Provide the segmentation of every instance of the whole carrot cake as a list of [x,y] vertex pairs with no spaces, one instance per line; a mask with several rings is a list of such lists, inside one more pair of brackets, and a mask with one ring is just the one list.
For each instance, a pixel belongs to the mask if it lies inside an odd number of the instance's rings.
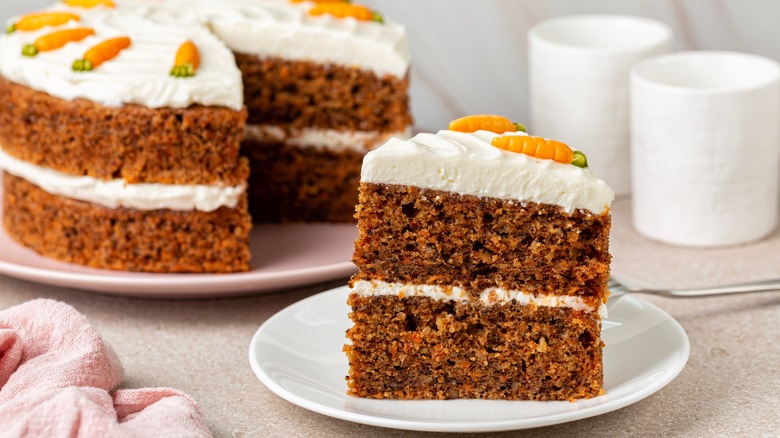
[[330,5],[288,0],[64,0],[38,13],[13,18],[7,24],[8,34],[0,36],[0,168],[5,168],[4,227],[13,238],[47,256],[95,267],[158,272],[229,272],[249,269],[248,236],[252,210],[256,222],[353,220],[362,155],[393,136],[408,137],[411,123],[408,101],[409,52],[403,27],[362,6],[336,2]]
[[614,192],[588,169],[584,155],[559,142],[526,135],[506,119],[494,115],[463,118],[437,134],[422,133],[407,141],[393,140],[366,155],[363,164],[357,212],[359,235],[352,260],[360,270],[350,281],[351,328],[346,332],[349,342],[344,348],[349,361],[348,394],[360,397],[406,399],[451,399],[455,398],[569,400],[600,395],[603,385],[601,323],[608,295],[610,207]]
[[138,10],[131,14],[109,1],[69,0],[42,11],[14,18],[0,41],[0,166],[3,170],[3,226],[14,240],[48,257],[98,268],[155,272],[228,272],[249,270],[249,233],[251,225],[246,196],[248,162],[239,156],[246,120],[241,89],[241,76],[231,51],[198,21],[185,26],[165,25]]

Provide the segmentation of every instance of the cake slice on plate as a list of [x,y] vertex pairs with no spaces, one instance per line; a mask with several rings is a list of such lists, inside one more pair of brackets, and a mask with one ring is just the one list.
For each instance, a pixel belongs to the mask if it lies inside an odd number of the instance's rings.
[[350,281],[351,326],[345,348],[349,361],[348,394],[372,398],[420,399],[482,398],[487,399],[569,400],[600,395],[603,385],[601,323],[608,294],[610,207],[614,192],[588,169],[585,155],[559,142],[526,135],[521,126],[497,116],[472,116],[454,121],[448,130],[420,134],[407,141],[393,140],[366,155],[363,164],[357,213],[359,233],[353,258],[360,271]]

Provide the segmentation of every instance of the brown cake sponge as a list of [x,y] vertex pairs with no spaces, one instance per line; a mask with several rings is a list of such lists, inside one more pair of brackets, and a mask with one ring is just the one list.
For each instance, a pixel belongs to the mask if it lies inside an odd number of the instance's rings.
[[123,208],[111,209],[94,204],[50,194],[23,179],[5,173],[3,177],[3,226],[11,238],[45,256],[64,261],[101,269],[171,273],[205,273],[245,271],[250,269],[249,234],[252,225],[245,194],[235,208],[222,207],[212,212],[159,210],[145,211]]

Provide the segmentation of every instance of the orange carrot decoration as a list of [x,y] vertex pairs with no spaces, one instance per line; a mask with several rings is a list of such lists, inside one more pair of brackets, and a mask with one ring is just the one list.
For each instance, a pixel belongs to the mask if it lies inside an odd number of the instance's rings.
[[127,48],[131,45],[131,39],[128,37],[118,37],[103,41],[85,52],[82,59],[75,60],[72,67],[73,71],[90,71],[101,65],[101,64],[114,58],[123,50]]
[[291,3],[300,3],[304,2],[321,3],[332,3],[337,2],[350,3],[350,0],[290,0]]
[[200,57],[199,52],[195,44],[190,41],[186,41],[177,50],[175,57],[174,65],[170,71],[170,75],[176,77],[189,77],[194,76],[200,64]]
[[513,152],[522,153],[536,158],[545,159],[550,159],[563,164],[571,164],[583,168],[587,167],[587,158],[581,151],[574,151],[566,144],[555,140],[551,140],[536,136],[516,135],[505,135],[492,138],[491,144],[496,147]]
[[58,49],[70,42],[80,41],[91,35],[96,34],[92,28],[71,28],[50,33],[42,36],[37,39],[31,44],[25,44],[22,49],[23,56],[35,56],[40,52],[44,52]]
[[319,3],[310,9],[308,13],[313,16],[319,16],[327,14],[340,18],[352,17],[359,20],[366,21],[374,21],[382,23],[383,19],[382,15],[375,11],[373,11],[369,8],[361,5],[352,4],[344,2],[332,2],[323,2]]
[[17,30],[24,31],[32,31],[40,29],[47,26],[57,26],[65,24],[70,21],[80,21],[80,16],[75,14],[63,12],[43,12],[24,15],[15,23],[11,24],[7,29],[7,33],[12,33]]
[[496,115],[473,115],[460,118],[449,123],[449,130],[463,132],[474,132],[478,130],[484,130],[500,134],[505,132],[526,131],[525,125],[518,123],[514,123],[505,117]]
[[76,7],[87,8],[87,9],[96,7],[101,5],[106,7],[111,8],[115,7],[115,4],[113,0],[63,0],[64,3],[69,6]]

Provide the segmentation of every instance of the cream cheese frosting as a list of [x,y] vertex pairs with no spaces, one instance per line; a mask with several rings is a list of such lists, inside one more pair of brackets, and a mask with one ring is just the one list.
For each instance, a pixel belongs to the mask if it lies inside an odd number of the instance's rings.
[[[407,185],[467,195],[559,205],[567,212],[582,209],[598,214],[608,210],[614,198],[614,193],[603,180],[596,177],[590,169],[531,157],[524,154],[511,152],[494,147],[490,143],[493,138],[499,135],[488,131],[469,133],[442,130],[435,134],[427,133],[419,134],[407,141],[394,139],[366,155],[362,166],[361,182],[368,183]],[[521,132],[504,134],[525,135]]]
[[[606,304],[601,303],[597,306],[591,305],[581,297],[544,294],[535,295],[522,291],[497,288],[487,288],[480,293],[479,301],[484,305],[502,304],[515,301],[522,305],[533,305],[543,307],[565,307],[578,311],[582,311],[590,313],[595,312],[602,318],[607,318]],[[396,296],[401,298],[413,296],[428,297],[435,300],[468,301],[468,295],[467,291],[457,286],[424,285],[386,282],[377,280],[356,280],[352,286],[351,292],[363,296]]]
[[393,138],[407,139],[411,137],[411,126],[400,132],[385,133],[373,131],[341,131],[330,129],[307,128],[301,129],[293,129],[288,132],[277,125],[246,125],[246,139],[257,141],[278,142],[284,142],[289,145],[304,148],[326,149],[335,151],[350,150],[362,153],[373,149]]
[[94,203],[110,208],[131,208],[139,210],[151,210],[166,209],[182,211],[190,211],[195,210],[207,212],[213,211],[223,206],[233,208],[237,205],[241,196],[245,191],[246,185],[232,186],[202,185],[181,185],[150,183],[129,184],[124,179],[103,180],[87,176],[74,176],[32,164],[9,155],[0,148],[0,169],[25,180],[52,194]]
[[307,11],[315,4],[311,2],[292,3],[288,0],[224,0],[217,2],[210,0],[171,0],[160,4],[157,9],[168,17],[177,16],[186,21],[199,20],[208,24],[212,31],[235,52],[266,57],[278,57],[290,60],[333,64],[370,71],[379,76],[388,75],[402,78],[407,73],[411,59],[405,28],[394,21],[385,19],[383,23],[346,18],[337,18],[330,15],[310,16]]
[[[34,31],[18,31],[0,37],[0,74],[12,81],[66,100],[82,98],[108,106],[116,107],[125,104],[138,104],[152,108],[170,107],[181,108],[196,104],[211,106],[222,106],[237,110],[243,107],[242,80],[231,51],[204,26],[195,20],[184,25],[172,26],[161,22],[152,2],[146,1],[122,6],[125,2],[118,2],[116,10],[99,7],[91,9],[69,8],[58,3],[48,10],[63,10],[78,14],[81,18],[79,22],[72,21],[62,26],[48,27]],[[75,72],[70,68],[74,60],[82,58],[85,51],[104,39],[126,35],[132,39],[131,47],[123,51],[115,58],[90,72]],[[92,27],[96,34],[78,42],[70,42],[60,49],[38,53],[35,57],[22,56],[22,47],[51,32],[72,27]],[[201,54],[201,64],[195,76],[190,78],[175,78],[169,75],[177,48],[187,40],[193,41]]]

